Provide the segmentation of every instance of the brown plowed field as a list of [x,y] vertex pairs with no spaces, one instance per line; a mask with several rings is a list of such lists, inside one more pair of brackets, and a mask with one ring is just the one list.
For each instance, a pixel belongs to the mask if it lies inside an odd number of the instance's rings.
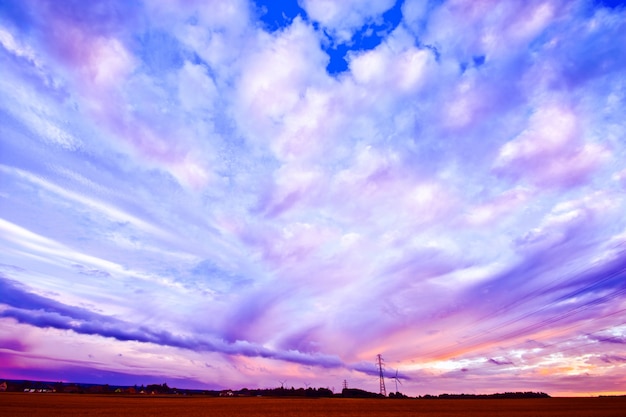
[[626,417],[626,397],[520,399],[504,400],[498,399],[426,400],[358,399],[303,399],[261,398],[222,398],[159,396],[134,396],[71,394],[0,393],[0,416],[14,417],[27,416],[100,416],[104,417],[121,416],[153,416],[157,417],[180,416],[188,417],[201,416],[221,417],[258,416],[309,416],[313,417],[346,416],[355,417],[378,416],[400,417],[408,416],[446,417],[450,416],[557,417]]

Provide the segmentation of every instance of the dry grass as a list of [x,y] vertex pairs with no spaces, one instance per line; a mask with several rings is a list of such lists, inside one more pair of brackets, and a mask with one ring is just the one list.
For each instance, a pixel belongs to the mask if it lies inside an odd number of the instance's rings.
[[626,397],[606,398],[493,399],[443,400],[339,399],[231,398],[175,397],[58,394],[0,393],[0,415],[16,417],[25,416],[33,417],[44,416],[153,416],[157,417],[180,416],[190,417],[197,416],[225,417],[254,416],[308,416],[312,417],[341,416],[345,417],[390,416],[396,417],[411,416],[444,417],[458,416],[557,417],[623,417],[626,412]]

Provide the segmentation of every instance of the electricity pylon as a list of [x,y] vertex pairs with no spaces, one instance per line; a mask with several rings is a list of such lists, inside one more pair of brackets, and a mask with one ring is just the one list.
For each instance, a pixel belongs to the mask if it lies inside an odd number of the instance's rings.
[[385,397],[387,396],[384,378],[384,364],[383,359],[381,354],[377,354],[377,366],[379,371],[380,389],[380,394]]

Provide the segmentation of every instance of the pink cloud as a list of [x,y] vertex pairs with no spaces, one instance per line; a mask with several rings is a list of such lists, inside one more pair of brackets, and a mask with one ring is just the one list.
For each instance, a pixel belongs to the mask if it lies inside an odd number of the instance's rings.
[[495,163],[495,170],[516,177],[527,178],[536,185],[566,187],[579,184],[588,180],[589,176],[608,159],[609,153],[602,145],[592,142],[586,143],[582,134],[583,128],[578,121],[578,117],[573,109],[557,105],[540,108],[531,117],[527,128],[514,139],[502,146]]
[[534,195],[533,191],[523,188],[517,188],[506,191],[484,203],[475,206],[468,209],[466,215],[466,220],[470,225],[481,226],[494,223],[506,216],[514,213],[525,206],[525,205]]

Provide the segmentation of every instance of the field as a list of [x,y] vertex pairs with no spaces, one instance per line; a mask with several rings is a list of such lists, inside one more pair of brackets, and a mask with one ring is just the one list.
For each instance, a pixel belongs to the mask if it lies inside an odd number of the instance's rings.
[[557,417],[624,417],[626,410],[626,397],[596,398],[497,399],[473,399],[451,400],[447,399],[425,400],[357,399],[303,399],[267,398],[222,398],[159,396],[133,396],[72,394],[0,393],[0,415],[14,417],[27,416],[31,417],[46,416],[154,416],[158,417],[179,416],[191,417],[198,416],[224,417],[255,416],[308,416],[312,417],[333,416],[353,417],[382,416],[398,417],[409,416],[444,417],[460,416]]

